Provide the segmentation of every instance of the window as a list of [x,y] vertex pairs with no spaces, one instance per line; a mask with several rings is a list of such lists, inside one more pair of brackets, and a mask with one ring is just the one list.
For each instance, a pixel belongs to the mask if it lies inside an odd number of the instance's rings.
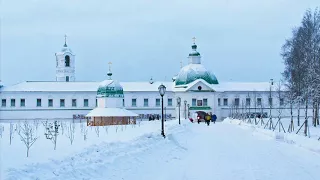
[[89,106],[89,102],[88,99],[84,99],[84,107],[88,107]]
[[132,99],[132,107],[136,107],[137,106],[136,102],[137,100],[136,99]]
[[228,106],[228,99],[226,98],[223,99],[223,104],[224,106]]
[[221,100],[222,99],[218,98],[218,106],[221,106]]
[[66,82],[69,82],[69,76],[66,76]]
[[70,67],[70,57],[71,56],[67,55],[65,57],[65,65],[66,67]]
[[65,107],[65,99],[60,99],[60,107]]
[[37,99],[37,105],[35,106],[40,107],[41,107],[41,99]]
[[284,98],[280,98],[280,106],[283,106],[284,104]]
[[233,105],[238,106],[239,106],[240,102],[239,98],[235,98],[235,104]]
[[168,106],[172,106],[172,98],[169,98],[168,101]]
[[197,100],[197,106],[202,106],[203,104],[202,105],[202,100]]
[[98,104],[98,100],[96,98],[95,102],[95,106],[96,108]]
[[72,99],[72,107],[76,107],[77,106],[77,102],[76,99]]
[[48,107],[53,107],[53,99],[48,99]]
[[148,99],[144,99],[144,107],[148,107]]
[[21,107],[25,107],[25,99],[20,99],[20,105]]
[[122,102],[124,108],[125,106],[125,100],[123,98]]
[[207,101],[207,99],[203,99],[203,106],[208,106]]
[[192,106],[196,106],[196,99],[192,99]]
[[6,99],[2,99],[2,105],[0,106],[5,107],[6,107]]
[[156,100],[156,106],[159,107],[160,105],[160,99],[158,97]]
[[262,105],[262,99],[261,98],[257,98],[257,105],[260,106]]
[[272,98],[269,98],[269,106],[272,106],[273,102],[272,104]]
[[250,98],[246,98],[246,106],[250,106],[249,107],[251,106],[251,99]]
[[11,107],[15,107],[15,99],[11,99]]

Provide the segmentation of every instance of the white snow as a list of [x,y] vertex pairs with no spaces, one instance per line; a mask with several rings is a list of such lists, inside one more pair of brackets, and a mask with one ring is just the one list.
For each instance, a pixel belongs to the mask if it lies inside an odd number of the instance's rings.
[[138,114],[134,113],[123,108],[96,108],[92,110],[85,116],[90,117],[96,116],[103,117],[135,117],[139,116]]
[[[31,149],[31,154],[29,158],[23,157],[25,149],[17,139],[10,147],[8,143],[8,135],[7,128],[1,140],[1,161],[2,173],[7,172],[1,179],[43,179],[47,180],[54,179],[93,179],[98,180],[102,179],[115,180],[121,179],[140,180],[148,179],[159,180],[199,179],[203,180],[208,179],[228,180],[235,179],[251,179],[268,180],[273,179],[308,180],[319,178],[320,158],[320,152],[314,151],[291,144],[266,135],[257,128],[244,125],[235,120],[227,120],[223,123],[218,123],[207,126],[203,123],[199,124],[183,120],[181,125],[175,120],[165,122],[166,140],[160,136],[160,121],[146,122],[136,126],[128,126],[122,131],[115,132],[115,127],[109,128],[109,133],[101,133],[99,138],[94,138],[95,132],[93,127],[86,142],[78,133],[73,146],[66,143],[60,144],[56,151],[52,150],[52,144],[45,139],[37,141]],[[311,139],[314,145],[319,144],[315,139]],[[67,141],[61,137],[62,142]]]
[[[15,85],[2,87],[1,90],[3,92],[54,92],[68,92],[72,91],[79,92],[96,92],[101,82],[67,82],[45,81],[28,81],[20,83]],[[221,84],[213,85],[209,86],[216,91],[220,92],[229,91],[269,91],[270,86],[269,82],[218,82]],[[119,82],[125,92],[151,92],[158,91],[158,87],[162,84],[166,86],[166,90],[170,92],[173,91],[181,91],[181,88],[175,88],[174,82],[167,82],[155,81],[152,85],[148,82]],[[106,80],[105,83],[111,82],[110,80]],[[193,86],[190,82],[189,87]],[[275,85],[272,90],[275,91]],[[194,83],[198,82],[198,79]]]

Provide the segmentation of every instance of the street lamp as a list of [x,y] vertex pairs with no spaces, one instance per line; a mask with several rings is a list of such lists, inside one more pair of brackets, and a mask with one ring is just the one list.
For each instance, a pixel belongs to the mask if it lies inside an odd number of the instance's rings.
[[177,103],[179,111],[179,124],[181,124],[180,119],[180,110],[181,102],[181,98],[179,96],[177,99]]
[[269,100],[270,112],[270,124],[269,129],[273,128],[272,117],[271,115],[272,111],[271,112],[272,108],[272,94],[271,93],[272,93],[273,79],[270,79],[270,94]]
[[187,115],[188,113],[188,119],[190,117],[190,113],[189,110],[190,106],[191,105],[187,104],[188,111]]
[[186,109],[187,101],[185,99],[184,103],[185,113],[185,120],[187,115],[186,114]]
[[163,109],[164,111],[163,104],[163,97],[165,93],[166,89],[166,88],[162,83],[158,88],[159,92],[161,96],[162,102],[162,129],[161,134],[165,139],[164,128],[164,114]]

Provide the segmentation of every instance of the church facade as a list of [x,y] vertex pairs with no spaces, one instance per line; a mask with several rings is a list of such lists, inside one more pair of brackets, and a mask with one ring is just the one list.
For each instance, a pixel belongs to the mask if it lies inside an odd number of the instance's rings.
[[[201,55],[197,50],[197,46],[194,41],[192,46],[192,50],[188,57],[189,64],[181,68],[177,75],[173,77],[171,81],[161,82],[151,80],[144,82],[119,82],[123,88],[123,95],[122,106],[126,109],[138,114],[140,119],[147,119],[151,116],[158,117],[161,115],[161,97],[158,91],[158,87],[162,84],[166,86],[166,92],[163,98],[165,118],[178,118],[179,113],[182,119],[190,117],[194,117],[195,113],[201,114],[208,113],[216,114],[220,120],[228,116],[235,110],[239,113],[249,112],[265,113],[269,113],[270,107],[285,106],[284,98],[276,98],[275,86],[269,82],[258,82],[254,83],[244,82],[219,82],[215,75],[201,64]],[[56,81],[27,81],[11,86],[0,86],[0,120],[46,119],[72,119],[83,118],[91,110],[97,106],[100,91],[114,91],[114,89],[100,89],[101,82],[84,82],[76,81],[76,63],[74,54],[65,42],[61,51],[55,54],[56,58]],[[177,98],[181,99],[180,108],[177,103]],[[109,66],[108,76],[113,75]],[[110,102],[107,103],[112,103],[112,96]]]

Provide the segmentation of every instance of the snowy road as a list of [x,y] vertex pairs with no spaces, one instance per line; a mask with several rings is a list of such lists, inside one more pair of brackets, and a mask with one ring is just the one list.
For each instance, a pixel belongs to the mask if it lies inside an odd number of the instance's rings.
[[180,126],[171,126],[166,129],[167,137],[164,141],[157,133],[147,134],[130,143],[124,143],[104,144],[86,149],[81,153],[68,158],[62,161],[31,165],[25,169],[15,169],[10,171],[8,175],[8,179],[93,179],[123,180],[121,179],[140,180],[144,179],[163,180],[192,180],[199,179],[236,180],[240,179],[251,180],[264,180],[277,179],[282,180],[286,179],[295,180],[314,180],[319,179],[320,161],[320,154],[298,147],[294,145],[275,140],[261,134],[253,134],[252,130],[240,128],[235,125],[223,123],[219,123],[209,126],[188,123]]

